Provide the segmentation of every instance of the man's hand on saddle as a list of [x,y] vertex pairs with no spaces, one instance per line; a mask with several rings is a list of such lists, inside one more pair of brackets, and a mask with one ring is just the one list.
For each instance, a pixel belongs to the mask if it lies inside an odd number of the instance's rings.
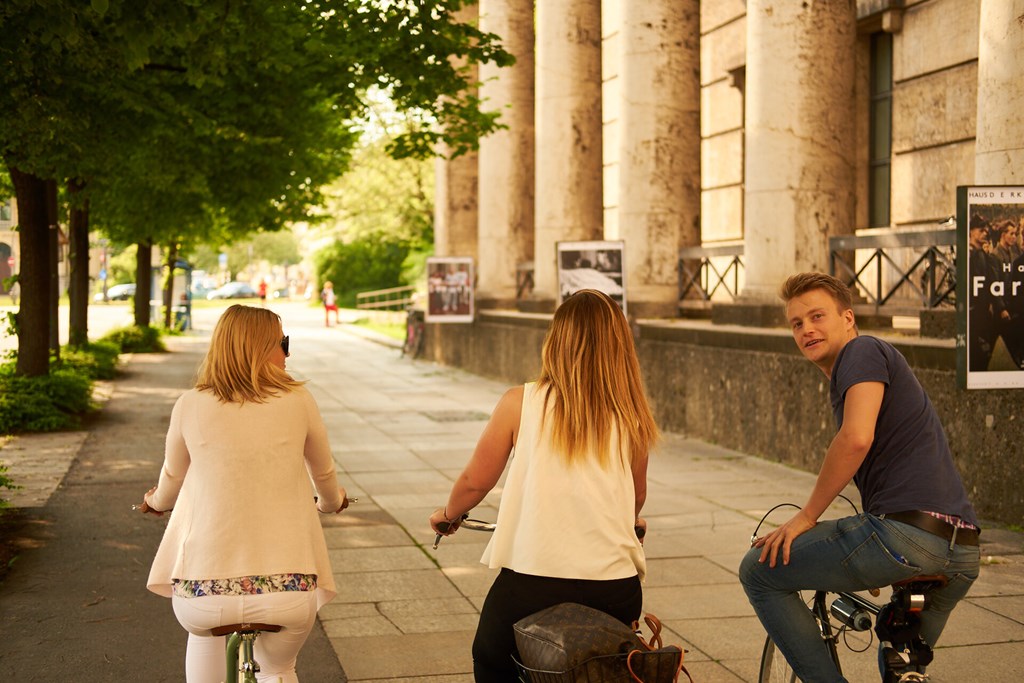
[[754,540],[752,547],[761,548],[760,562],[769,561],[769,567],[774,568],[777,564],[781,549],[781,557],[783,565],[789,565],[791,544],[798,536],[813,528],[817,522],[811,519],[801,510],[796,513],[792,518],[766,535]]

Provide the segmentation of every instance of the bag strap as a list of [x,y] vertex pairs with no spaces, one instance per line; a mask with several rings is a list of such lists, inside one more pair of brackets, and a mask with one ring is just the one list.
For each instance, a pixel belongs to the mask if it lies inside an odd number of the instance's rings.
[[[637,675],[633,668],[632,660],[635,655],[641,655],[645,654],[642,650],[631,650],[627,656],[627,668],[634,683],[645,683]],[[684,652],[680,650],[679,662],[673,677],[673,683],[677,683],[679,679],[680,673],[684,673],[689,681],[693,683],[693,679],[684,665]]]
[[653,650],[660,649],[663,645],[661,633],[663,627],[659,619],[651,613],[647,613],[644,617],[645,622],[652,634],[649,640],[644,638],[641,632],[639,621],[633,620],[632,627],[640,643],[648,650]]

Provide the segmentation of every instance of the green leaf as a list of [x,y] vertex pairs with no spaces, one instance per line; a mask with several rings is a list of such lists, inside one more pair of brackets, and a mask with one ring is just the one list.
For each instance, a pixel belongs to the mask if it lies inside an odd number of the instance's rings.
[[91,0],[91,6],[94,11],[101,16],[105,15],[109,7],[109,0]]

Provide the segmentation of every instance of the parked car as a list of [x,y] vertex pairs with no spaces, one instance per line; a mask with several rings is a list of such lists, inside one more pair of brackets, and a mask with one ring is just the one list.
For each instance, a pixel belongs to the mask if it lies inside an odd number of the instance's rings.
[[208,293],[207,300],[227,299],[254,298],[258,296],[254,288],[247,283],[243,282],[234,281],[226,284]]
[[191,289],[191,299],[206,299],[210,292],[214,291],[215,287],[208,286],[204,283],[193,282]]
[[113,301],[122,301],[132,299],[136,291],[136,283],[123,284],[113,285],[107,289],[106,300],[102,291],[94,294],[94,302]]

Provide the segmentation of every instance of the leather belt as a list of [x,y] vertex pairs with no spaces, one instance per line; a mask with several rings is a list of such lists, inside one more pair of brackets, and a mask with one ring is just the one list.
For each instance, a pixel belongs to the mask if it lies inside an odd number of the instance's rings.
[[967,546],[979,546],[979,530],[956,527],[930,514],[919,511],[905,511],[879,515],[884,519],[888,519],[910,525],[938,536],[949,542]]

